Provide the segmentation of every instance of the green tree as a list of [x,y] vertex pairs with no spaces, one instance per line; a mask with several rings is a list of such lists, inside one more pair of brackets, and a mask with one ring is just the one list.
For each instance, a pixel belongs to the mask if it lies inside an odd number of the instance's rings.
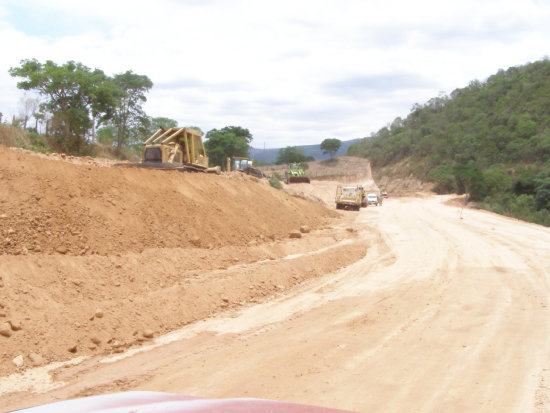
[[225,133],[232,133],[236,136],[242,138],[244,138],[249,145],[253,139],[253,137],[249,130],[245,128],[243,128],[239,126],[227,126],[221,129],[220,128],[220,132]]
[[498,165],[492,167],[488,169],[483,172],[483,179],[485,183],[485,194],[492,195],[498,194],[496,195],[502,194],[512,189],[513,184],[513,180],[508,174],[505,169],[502,165]]
[[209,156],[209,161],[212,166],[218,165],[223,167],[227,157],[233,157],[237,156],[244,157],[249,157],[249,147],[248,142],[245,136],[240,136],[231,131],[227,128],[220,129],[222,130],[213,129],[206,134],[205,148],[208,156]]
[[467,164],[455,164],[453,167],[453,172],[457,185],[458,194],[468,193],[471,200],[479,200],[483,197],[485,189],[485,184],[482,171],[473,163],[469,163]]
[[165,117],[153,117],[149,119],[150,126],[149,131],[149,136],[156,132],[157,130],[161,128],[165,129],[174,128],[178,126],[178,122],[176,120]]
[[434,187],[434,191],[438,193],[451,193],[456,191],[456,181],[455,177],[453,173],[453,168],[451,165],[443,164],[429,171],[427,176],[428,180],[436,182],[436,186]]
[[550,210],[550,176],[546,176],[548,177],[540,178],[536,179],[536,187],[535,192],[536,190],[535,201],[535,206],[537,210],[545,209]]
[[530,215],[535,209],[535,201],[532,195],[521,194],[511,203],[510,208],[513,215],[517,217],[525,217]]
[[517,133],[520,138],[526,139],[532,136],[536,131],[538,126],[537,123],[532,120],[530,114],[524,114],[518,117],[518,122],[515,128]]
[[107,92],[110,88],[104,86],[109,82],[108,77],[99,69],[91,70],[80,63],[70,61],[62,65],[58,65],[50,60],[43,64],[34,59],[30,60],[21,60],[21,67],[13,67],[8,70],[11,76],[25,79],[17,83],[17,87],[23,90],[35,90],[46,99],[42,107],[52,114],[52,131],[60,138],[62,146],[69,152],[80,153],[85,142],[85,135],[92,125],[90,111],[102,111],[104,104],[111,98],[111,94]]
[[514,186],[514,192],[516,195],[523,194],[535,193],[535,174],[531,166],[528,167],[524,164],[518,164],[515,169],[514,174],[515,179]]
[[105,125],[99,128],[97,132],[97,141],[104,145],[108,146],[112,146],[115,144],[117,136],[117,129],[115,125],[109,124],[110,125]]
[[[149,120],[142,108],[142,104],[146,102],[145,94],[153,85],[150,79],[144,75],[138,75],[129,70],[124,73],[115,75],[112,81],[118,87],[117,100],[112,112],[107,115],[109,119],[117,128],[116,153],[120,154],[121,149],[125,144],[134,143],[139,140],[149,130],[148,125]],[[132,142],[128,142],[131,138]]]
[[283,164],[298,163],[305,162],[309,160],[307,156],[305,155],[304,150],[295,146],[288,146],[279,150],[277,158],[275,162],[277,164]]
[[325,153],[329,153],[331,160],[332,158],[334,153],[335,153],[339,150],[341,146],[341,142],[339,139],[333,138],[328,138],[324,140],[323,140],[320,146],[321,150]]

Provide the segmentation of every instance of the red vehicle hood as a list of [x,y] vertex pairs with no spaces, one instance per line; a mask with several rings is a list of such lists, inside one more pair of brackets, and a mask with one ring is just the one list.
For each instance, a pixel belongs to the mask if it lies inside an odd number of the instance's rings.
[[29,408],[17,411],[28,413],[44,413],[73,412],[84,413],[88,412],[103,413],[147,413],[206,412],[233,413],[255,412],[266,413],[351,413],[348,411],[260,399],[206,399],[176,394],[153,392],[124,392],[62,401]]

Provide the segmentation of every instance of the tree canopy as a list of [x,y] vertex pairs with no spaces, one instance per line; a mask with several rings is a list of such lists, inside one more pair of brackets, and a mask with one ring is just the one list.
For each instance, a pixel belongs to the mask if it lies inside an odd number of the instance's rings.
[[149,129],[148,134],[149,136],[155,133],[158,129],[162,128],[165,129],[174,128],[178,126],[178,122],[176,120],[165,117],[153,117],[149,119]]
[[310,161],[314,161],[314,158],[310,156],[306,156],[304,150],[296,146],[287,146],[287,147],[279,149],[279,153],[275,162],[277,164],[286,164],[306,162]]
[[329,153],[330,158],[332,159],[333,155],[340,149],[342,143],[339,139],[333,138],[328,138],[324,140],[323,140],[320,146],[320,148],[323,152],[324,154]]
[[[245,128],[243,128],[239,126],[227,126],[221,129],[220,128],[220,132],[225,133],[233,133],[235,136],[246,139],[247,144],[251,144],[253,137],[249,130]],[[214,131],[216,130],[215,128]]]
[[149,131],[148,124],[149,120],[142,108],[142,104],[146,102],[146,98],[145,94],[153,85],[151,81],[147,76],[134,74],[131,70],[124,73],[115,75],[111,81],[116,87],[113,95],[115,98],[111,107],[103,118],[113,123],[117,127],[116,153],[119,154],[121,149],[124,144],[131,140],[133,143],[140,140]]
[[46,99],[44,108],[53,115],[52,129],[62,137],[68,150],[74,152],[79,152],[84,141],[84,135],[91,126],[90,111],[105,112],[110,103],[112,87],[108,83],[108,77],[99,69],[91,70],[82,64],[70,61],[60,66],[49,60],[42,64],[35,59],[30,60],[23,60],[20,67],[10,68],[9,72],[11,76],[26,79],[17,83],[17,87],[24,90],[35,90]]
[[228,126],[219,130],[215,129],[210,130],[206,135],[206,140],[204,143],[207,155],[208,155],[210,164],[214,166],[218,165],[223,167],[227,157],[233,157],[237,156],[244,157],[249,157],[249,142],[253,139],[248,129],[236,126]]

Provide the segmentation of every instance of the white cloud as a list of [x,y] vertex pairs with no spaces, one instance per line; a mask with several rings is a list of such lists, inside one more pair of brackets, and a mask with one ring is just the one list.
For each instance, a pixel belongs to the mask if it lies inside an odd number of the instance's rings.
[[327,137],[350,139],[369,135],[398,116],[405,117],[414,103],[423,103],[443,90],[448,93],[474,79],[484,79],[498,70],[542,58],[547,52],[550,36],[546,26],[550,16],[550,8],[546,3],[527,1],[467,1],[455,2],[422,0],[414,2],[397,0],[369,1],[356,0],[290,1],[159,0],[154,3],[127,1],[18,0],[0,2],[0,38],[5,39],[0,66],[0,109],[4,114],[15,113],[21,93],[6,71],[26,58],[49,59],[59,63],[74,60],[112,74],[129,70],[149,76],[155,84],[144,107],[149,115],[171,117],[186,125],[198,125],[204,130],[232,125],[244,126],[254,134],[254,146],[272,147],[317,143]]

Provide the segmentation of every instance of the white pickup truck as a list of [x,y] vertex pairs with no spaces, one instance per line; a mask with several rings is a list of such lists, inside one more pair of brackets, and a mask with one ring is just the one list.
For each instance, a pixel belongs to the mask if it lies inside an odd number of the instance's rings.
[[377,195],[379,194],[373,193],[368,193],[367,196],[367,204],[371,205],[375,205],[377,206],[382,205],[382,198]]

